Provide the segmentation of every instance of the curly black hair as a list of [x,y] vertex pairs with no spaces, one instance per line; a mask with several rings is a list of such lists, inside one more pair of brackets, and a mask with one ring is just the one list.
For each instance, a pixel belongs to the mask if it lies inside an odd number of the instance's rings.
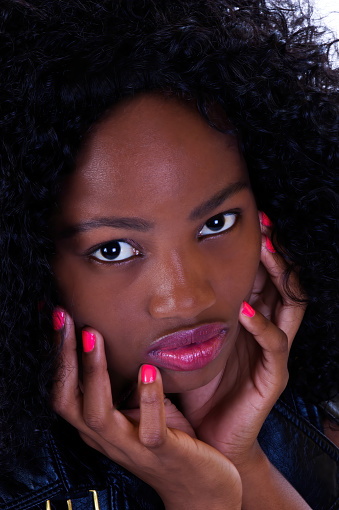
[[274,222],[273,238],[300,277],[300,281],[308,296],[308,309],[290,355],[290,376],[298,391],[310,401],[318,403],[338,393],[339,356],[338,329],[338,132],[338,73],[329,62],[330,43],[325,41],[322,31],[311,23],[309,3],[304,7],[290,0],[279,1],[279,6],[259,0],[28,0],[3,0],[1,4],[0,33],[0,130],[1,287],[0,470],[22,452],[27,453],[42,430],[48,429],[53,418],[48,401],[57,354],[53,341],[51,315],[57,300],[50,263],[54,252],[50,221],[62,180],[74,167],[76,156],[88,129],[119,100],[142,91],[162,91],[195,101],[202,115],[209,119],[209,105],[217,103],[223,108],[239,136],[258,205]]

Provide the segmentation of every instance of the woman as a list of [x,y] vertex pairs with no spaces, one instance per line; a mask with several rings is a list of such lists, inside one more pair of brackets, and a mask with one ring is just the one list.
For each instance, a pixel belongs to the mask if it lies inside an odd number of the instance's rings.
[[[338,501],[338,481],[334,479],[338,462],[338,436],[324,401],[332,401],[338,393],[336,332],[338,263],[335,233],[338,210],[336,159],[337,141],[335,75],[327,66],[325,48],[292,8],[285,12],[250,2],[171,2],[163,6],[153,2],[54,3],[6,3],[2,16],[4,101],[2,166],[3,354],[3,479],[1,495],[3,508],[164,508],[296,508],[334,508]],[[51,406],[61,418],[52,420]],[[9,463],[15,451],[17,463]]]

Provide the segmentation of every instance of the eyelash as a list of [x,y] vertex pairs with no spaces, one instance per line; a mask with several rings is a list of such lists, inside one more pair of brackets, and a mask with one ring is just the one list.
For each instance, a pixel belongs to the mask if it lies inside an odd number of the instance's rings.
[[[122,239],[118,240],[110,241],[91,250],[88,254],[89,258],[92,259],[101,264],[116,265],[128,262],[134,258],[143,255],[133,244],[130,240]],[[238,221],[240,216],[240,211],[234,211],[229,211],[215,215],[207,220],[198,231],[198,238],[203,239],[228,232],[234,228]],[[95,256],[95,252],[101,252],[106,249],[106,252],[110,246],[113,251],[118,248],[119,250],[117,257],[119,257],[122,251],[130,249],[131,255],[120,260],[116,258],[109,261],[109,260]],[[233,217],[234,220],[232,224],[226,228],[224,228],[225,224],[220,227],[221,229],[210,233],[200,234],[206,226],[208,229],[212,230],[212,224],[209,228],[207,224],[214,220],[215,224],[223,216],[224,223],[228,217]],[[101,255],[103,257],[102,252]]]
[[[89,258],[99,263],[104,264],[110,264],[108,265],[116,264],[116,265],[130,261],[133,258],[141,255],[140,250],[134,246],[131,240],[124,239],[115,240],[111,241],[99,246],[93,250],[88,254]],[[101,252],[106,249],[107,250],[110,246],[113,250],[118,247],[119,251],[117,257],[119,257],[121,253],[129,249],[131,252],[130,256],[127,257],[120,260],[118,259],[109,260],[95,256],[95,252]]]
[[[233,229],[233,228],[237,223],[240,216],[240,211],[238,211],[232,210],[234,211],[229,211],[221,213],[218,214],[213,216],[207,220],[199,231],[198,236],[199,238],[203,238],[213,236],[220,234],[224,232],[228,232]],[[232,224],[226,228],[224,228],[225,224],[221,227],[223,229],[217,231],[205,234],[201,234],[202,231],[208,223],[213,221],[213,219],[215,223],[219,217],[223,217],[224,222],[227,222],[226,218],[230,217],[234,217],[234,220]],[[212,224],[211,226],[206,228],[212,229]]]

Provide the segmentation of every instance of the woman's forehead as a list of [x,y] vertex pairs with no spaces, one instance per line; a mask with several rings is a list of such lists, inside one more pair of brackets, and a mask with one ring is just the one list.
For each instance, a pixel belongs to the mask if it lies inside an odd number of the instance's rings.
[[[213,129],[198,111],[197,105],[194,100],[185,100],[172,95],[166,95],[160,92],[143,92],[132,98],[127,98],[120,102],[103,115],[99,122],[91,127],[80,151],[80,157],[86,153],[86,149],[91,148],[100,142],[105,142],[109,145],[115,142],[115,150],[119,147],[127,145],[129,151],[138,146],[143,147],[148,141],[152,141],[161,137],[169,143],[173,139],[177,144],[180,136],[184,136],[186,141],[195,126],[195,136],[199,131],[199,127],[203,126],[206,132]],[[230,124],[223,110],[218,105],[214,104],[209,107],[210,117],[222,128],[231,128]],[[228,144],[237,146],[237,138],[230,135],[227,139],[223,136],[223,144],[227,140]],[[189,131],[185,131],[185,127],[189,127]]]
[[112,201],[127,211],[135,208],[136,203],[145,207],[147,202],[157,208],[168,200],[175,202],[185,201],[188,205],[192,196],[192,206],[229,184],[247,179],[246,165],[238,148],[237,140],[234,136],[224,134],[211,127],[198,112],[194,104],[188,104],[173,98],[164,98],[158,95],[147,94],[124,103],[113,109],[108,116],[91,131],[80,153],[75,171],[66,184],[62,200],[63,206],[75,210],[75,205],[79,204],[80,209],[84,209],[83,204],[93,203],[112,208]]

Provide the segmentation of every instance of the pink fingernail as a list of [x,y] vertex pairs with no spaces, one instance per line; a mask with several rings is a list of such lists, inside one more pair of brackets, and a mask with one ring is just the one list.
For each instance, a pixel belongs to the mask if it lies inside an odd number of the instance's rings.
[[268,251],[272,253],[276,253],[276,250],[275,250],[273,245],[270,239],[266,236],[266,247]]
[[61,310],[57,309],[55,310],[54,310],[52,315],[53,327],[54,330],[57,331],[61,330],[63,328],[65,320],[65,313]]
[[143,365],[142,367],[141,376],[142,382],[146,384],[154,382],[156,378],[156,370],[154,366],[150,365]]
[[94,349],[95,343],[95,335],[85,330],[83,330],[82,333],[83,351],[86,353],[90,352]]
[[273,223],[272,222],[267,215],[263,212],[262,215],[262,223],[264,226],[271,227],[273,226]]
[[242,314],[248,317],[253,317],[255,315],[255,311],[248,303],[244,301],[243,303],[243,307],[241,311]]

